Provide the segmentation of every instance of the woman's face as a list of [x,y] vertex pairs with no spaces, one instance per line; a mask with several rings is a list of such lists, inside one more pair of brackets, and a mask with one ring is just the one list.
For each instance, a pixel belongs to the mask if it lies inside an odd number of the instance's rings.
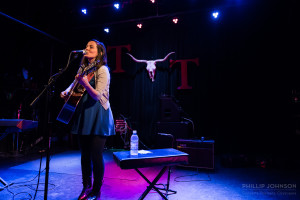
[[85,51],[86,49],[86,54],[84,56],[90,60],[91,60],[95,59],[98,54],[98,52],[97,45],[95,41],[89,41],[86,46]]

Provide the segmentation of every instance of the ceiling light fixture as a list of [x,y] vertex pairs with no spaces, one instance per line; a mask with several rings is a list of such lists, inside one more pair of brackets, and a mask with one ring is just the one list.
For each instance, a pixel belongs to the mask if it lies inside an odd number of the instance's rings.
[[84,8],[80,10],[82,11],[81,12],[85,15],[87,14],[87,10],[88,9]]
[[177,24],[178,22],[178,18],[176,17],[177,18],[173,18],[173,20],[172,20],[174,24]]
[[104,31],[107,33],[109,33],[109,28],[104,28]]
[[212,14],[212,16],[215,20],[216,19],[219,17],[219,12],[218,11],[214,11]]
[[142,27],[142,23],[138,23],[137,26],[137,27],[141,29]]
[[114,3],[115,10],[116,8],[118,10],[120,8],[120,4],[118,3]]

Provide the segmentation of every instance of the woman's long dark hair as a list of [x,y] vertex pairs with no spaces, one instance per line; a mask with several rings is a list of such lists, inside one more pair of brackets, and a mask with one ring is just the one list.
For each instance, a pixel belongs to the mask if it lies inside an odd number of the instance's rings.
[[[92,41],[96,42],[98,51],[98,56],[97,54],[95,61],[99,64],[95,65],[98,67],[96,68],[100,68],[103,65],[107,65],[107,54],[105,46],[102,42],[99,42],[99,41],[95,39],[91,39],[90,41]],[[85,57],[83,57],[81,61],[81,66],[83,63],[86,67],[88,64],[88,59]],[[102,56],[101,54],[102,51]]]

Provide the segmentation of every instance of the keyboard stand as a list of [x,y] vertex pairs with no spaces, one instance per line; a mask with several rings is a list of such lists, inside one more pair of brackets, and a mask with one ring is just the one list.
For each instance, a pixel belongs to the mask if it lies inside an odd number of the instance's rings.
[[[113,152],[114,159],[118,166],[122,169],[135,169],[137,172],[149,185],[147,188],[139,198],[139,200],[144,199],[151,189],[154,189],[163,199],[167,200],[167,197],[169,190],[175,194],[177,192],[169,189],[169,184],[170,174],[168,174],[168,178],[167,189],[163,189],[156,187],[157,182],[168,169],[172,166],[174,166],[188,163],[188,154],[177,150],[172,148],[166,149],[158,149],[143,151],[139,151],[138,156],[130,156],[130,151]],[[163,167],[152,182],[137,168],[152,167],[154,166],[161,166]],[[159,190],[166,190],[166,195]],[[144,154],[139,152],[147,152]]]

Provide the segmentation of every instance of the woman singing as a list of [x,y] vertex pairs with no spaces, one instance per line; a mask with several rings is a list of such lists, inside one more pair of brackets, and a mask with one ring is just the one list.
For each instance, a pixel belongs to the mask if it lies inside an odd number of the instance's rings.
[[[75,78],[86,90],[77,106],[74,116],[71,132],[73,134],[78,134],[80,150],[81,150],[81,164],[83,189],[78,198],[80,200],[96,200],[100,199],[101,192],[100,190],[103,182],[104,168],[103,152],[107,136],[115,135],[114,122],[113,115],[110,107],[109,98],[110,75],[108,66],[107,65],[107,58],[106,49],[103,43],[93,39],[88,42],[85,49],[86,53],[83,57],[81,62],[81,66]],[[85,68],[89,68],[91,66],[97,66],[96,71],[86,76],[80,75]],[[64,98],[68,95],[74,83],[74,81],[65,91],[61,92],[61,97]],[[92,175],[93,177],[93,185],[92,182]]]

